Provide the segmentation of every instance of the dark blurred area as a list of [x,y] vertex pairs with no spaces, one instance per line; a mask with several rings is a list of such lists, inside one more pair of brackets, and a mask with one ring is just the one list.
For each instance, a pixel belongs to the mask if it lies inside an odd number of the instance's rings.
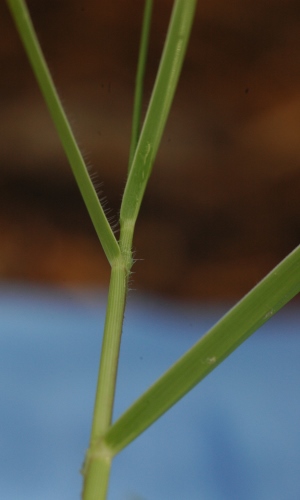
[[[134,243],[136,261],[131,287],[181,298],[229,299],[239,297],[246,292],[299,243],[300,223],[300,2],[296,0],[205,0],[200,2],[178,90],[138,221]],[[3,1],[0,5],[0,107],[0,164],[0,279],[77,286],[97,286],[108,283],[109,268],[98,242],[6,6]],[[101,191],[117,221],[127,168],[135,76],[143,2],[136,1],[31,0],[28,4],[40,41],[63,103],[92,173],[97,175]],[[148,103],[165,36],[173,1],[162,0],[154,5],[148,69],[146,76],[144,111]]]

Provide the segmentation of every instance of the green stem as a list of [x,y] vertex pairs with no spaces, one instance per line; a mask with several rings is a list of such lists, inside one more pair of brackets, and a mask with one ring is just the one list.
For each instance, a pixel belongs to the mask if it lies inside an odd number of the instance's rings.
[[102,446],[100,440],[97,448],[96,448],[87,455],[83,471],[84,478],[82,496],[82,500],[106,500],[107,496],[111,466],[112,459],[112,455],[109,450],[107,452],[105,446]]
[[127,289],[128,274],[122,257],[119,262],[112,267],[111,278],[109,289],[108,300],[101,355],[100,367],[98,380],[89,448],[87,452],[83,472],[84,477],[83,500],[101,500],[106,498],[106,492],[108,484],[111,460],[112,456],[102,440],[102,436],[106,433],[111,424],[118,364],[119,353]]
[[154,87],[142,130],[139,137],[137,146],[132,146],[131,152],[134,148],[134,155],[130,163],[130,169],[123,196],[120,213],[120,243],[121,252],[125,259],[127,269],[130,270],[132,263],[132,254],[131,249],[134,230],[137,217],[147,183],[163,132],[178,82],[190,34],[197,1],[193,0],[175,0],[173,7],[167,35]]
[[175,0],[159,68],[151,98],[135,152],[123,195],[120,213],[120,228],[129,219],[133,228],[136,221],[144,193],[157,152],[176,89],[190,35],[197,0]]
[[61,103],[41,49],[24,0],[6,0],[11,12],[28,57],[34,72],[41,91],[46,103],[64,149],[80,191],[97,234],[110,264],[120,256],[120,249],[100,202],[85,165],[84,161]]
[[[121,230],[120,239],[120,250],[123,258],[121,264],[112,267],[107,309],[98,380],[89,449],[87,451],[83,473],[84,477],[83,500],[105,500],[107,492],[112,456],[102,439],[111,424],[120,345],[127,289],[128,278],[132,264],[132,255],[131,251],[133,232],[134,227],[127,221]],[[152,0],[146,0],[144,12],[135,91],[133,120],[129,164],[129,172],[139,135],[144,73],[149,37],[152,9]]]
[[141,114],[143,91],[143,86],[146,62],[149,42],[150,27],[151,23],[153,0],[146,0],[144,10],[141,39],[139,53],[135,87],[134,106],[130,148],[128,172],[130,170],[132,162],[139,136],[140,130]]

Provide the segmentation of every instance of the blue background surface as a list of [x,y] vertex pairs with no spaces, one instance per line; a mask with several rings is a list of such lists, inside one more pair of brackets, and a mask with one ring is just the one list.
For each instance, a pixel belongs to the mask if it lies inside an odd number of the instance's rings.
[[[245,343],[178,404],[116,458],[113,465],[109,500],[199,500],[300,500],[300,396],[299,391],[300,369],[300,338],[299,333],[300,313],[296,308],[286,307]],[[0,288],[0,498],[7,500],[73,500],[80,497],[81,483],[80,469],[89,437],[100,348],[106,296],[102,291],[73,293],[3,284]],[[227,308],[205,304],[195,307],[160,300],[147,296],[139,298],[133,292],[129,299],[122,344],[115,413],[116,417],[173,362],[199,339]]]

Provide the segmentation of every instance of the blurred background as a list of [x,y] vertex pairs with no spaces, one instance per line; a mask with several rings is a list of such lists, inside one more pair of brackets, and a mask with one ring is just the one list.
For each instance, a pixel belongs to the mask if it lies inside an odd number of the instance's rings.
[[[299,243],[300,227],[300,3],[296,0],[254,0],[235,1],[212,0],[199,2],[191,39],[178,90],[138,221],[134,243],[136,259],[133,287],[169,296],[190,299],[230,299],[239,297],[248,290]],[[66,287],[107,285],[109,269],[90,222],[14,27],[6,5],[3,1],[0,6],[1,43],[0,48],[0,161],[1,167],[0,190],[0,279],[60,285]],[[116,221],[126,177],[135,76],[143,3],[138,1],[29,0],[28,5],[40,40],[60,95],[90,169],[97,177],[101,196],[105,198]],[[165,36],[172,4],[171,0],[155,2],[145,89],[144,111],[149,100]]]
[[[128,303],[121,352],[115,415],[119,415],[147,387],[214,324],[229,307],[300,243],[300,4],[298,0],[200,0],[179,87],[138,220],[134,242],[136,261]],[[88,442],[104,317],[109,268],[83,204],[5,3],[0,1],[0,411],[0,496],[8,500],[78,499],[82,481],[79,472]],[[299,500],[300,492],[299,310],[290,304],[254,335],[166,415],[115,459],[109,500],[198,500],[200,496],[208,500]],[[113,218],[117,222],[127,169],[135,76],[143,3],[137,0],[28,0],[29,9],[57,88],[87,162]],[[145,113],[157,70],[173,1],[155,1],[143,109]]]

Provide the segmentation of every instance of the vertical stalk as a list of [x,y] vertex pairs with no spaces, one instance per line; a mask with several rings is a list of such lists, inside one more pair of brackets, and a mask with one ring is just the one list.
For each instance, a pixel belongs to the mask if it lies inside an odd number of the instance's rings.
[[129,220],[122,229],[120,237],[120,245],[122,257],[116,261],[112,267],[108,298],[99,372],[89,448],[87,452],[82,473],[84,477],[82,500],[106,500],[111,466],[114,454],[103,439],[111,425],[117,373],[120,346],[125,307],[128,288],[128,279],[132,263],[132,252],[131,248],[134,226]]
[[[117,374],[118,361],[128,283],[128,278],[132,264],[132,242],[134,225],[128,221],[121,228],[120,240],[119,245],[121,256],[112,267],[102,348],[93,419],[89,448],[87,452],[83,470],[84,480],[82,496],[83,500],[105,500],[106,498],[113,455],[102,439],[108,430],[111,424]],[[133,119],[129,163],[129,172],[140,132],[141,107],[143,90],[143,84],[150,29],[153,0],[146,0],[145,4],[135,90]]]
[[128,273],[122,257],[112,267],[108,298],[99,372],[94,409],[93,420],[89,448],[87,452],[83,470],[84,482],[82,496],[83,500],[104,500],[106,496],[109,478],[112,457],[112,453],[102,440],[102,436],[106,433],[111,424],[119,355],[122,329],[127,290]]

